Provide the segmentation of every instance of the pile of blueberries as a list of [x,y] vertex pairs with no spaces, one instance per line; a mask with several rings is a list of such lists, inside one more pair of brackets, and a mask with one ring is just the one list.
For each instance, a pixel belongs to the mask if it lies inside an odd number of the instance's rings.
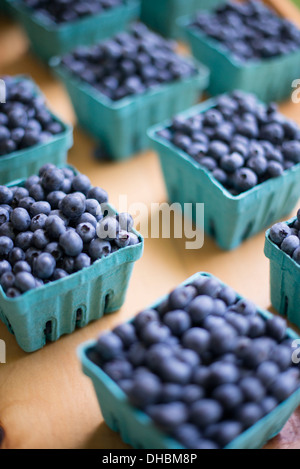
[[80,174],[76,176],[71,168],[60,169],[50,163],[40,169],[39,174],[28,178],[23,187],[14,187],[0,186],[0,284],[8,297],[13,298],[51,282],[59,280],[90,266],[95,262],[125,247],[138,244],[140,240],[133,232],[133,219],[129,214],[123,213],[116,215],[109,209],[107,192],[101,188],[92,186],[87,176]]
[[95,88],[110,99],[116,101],[128,96],[141,94],[160,85],[189,77],[198,73],[194,65],[189,59],[179,56],[175,51],[176,46],[173,41],[169,41],[152,32],[142,23],[135,23],[131,27],[129,32],[122,32],[110,39],[93,46],[77,48],[74,52],[63,57],[62,62],[65,67],[75,75]]
[[256,0],[250,0],[246,2],[229,2],[219,7],[212,13],[200,12],[190,26],[219,42],[237,59],[242,62],[260,60],[289,54],[300,49],[300,30],[290,21],[279,16],[260,1]]
[[53,117],[47,108],[43,96],[37,94],[36,88],[31,81],[24,79],[18,79],[11,77],[2,77],[6,86],[6,103],[0,103],[0,156],[4,156],[13,152],[29,148],[38,144],[47,142],[56,135],[61,134],[64,130],[63,126],[57,121]]
[[293,346],[287,332],[287,325],[284,319],[278,316],[265,319],[260,315],[252,302],[239,298],[231,288],[223,285],[215,278],[201,275],[188,285],[178,287],[155,309],[148,309],[137,315],[132,322],[119,325],[112,331],[100,336],[88,353],[90,359],[103,369],[105,373],[117,383],[127,395],[130,403],[150,416],[158,427],[186,447],[192,449],[219,449],[224,447],[291,396],[300,387],[300,369],[292,363]]
[[286,223],[283,222],[277,223],[271,227],[269,236],[272,242],[278,246],[281,250],[291,257],[294,261],[300,265],[300,209],[297,214],[297,218],[290,226]]
[[300,162],[300,129],[298,125],[278,112],[277,105],[273,103],[266,105],[260,103],[254,95],[237,90],[229,94],[222,95],[216,98],[216,105],[207,111],[188,118],[178,116],[173,119],[171,127],[159,131],[158,135],[164,138],[188,154],[212,174],[214,178],[226,188],[232,195],[236,196],[272,178],[276,178]]
[[22,0],[26,6],[36,11],[39,15],[43,15],[48,20],[57,24],[70,23],[85,17],[99,14],[120,6],[124,3],[124,0],[46,0]]

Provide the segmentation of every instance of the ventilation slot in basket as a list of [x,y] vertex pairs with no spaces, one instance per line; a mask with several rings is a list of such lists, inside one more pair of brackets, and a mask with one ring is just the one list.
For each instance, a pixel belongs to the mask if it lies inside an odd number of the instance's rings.
[[45,326],[44,333],[44,334],[46,338],[47,341],[51,341],[52,337],[53,328],[51,319],[49,322],[48,320]]
[[288,311],[289,301],[287,296],[285,296],[284,305],[283,315],[286,317],[288,316]]
[[214,221],[211,219],[210,218],[209,225],[209,232],[210,236],[214,239],[216,239],[216,229]]
[[84,320],[84,309],[83,307],[79,307],[76,311],[76,328],[81,328],[83,326]]

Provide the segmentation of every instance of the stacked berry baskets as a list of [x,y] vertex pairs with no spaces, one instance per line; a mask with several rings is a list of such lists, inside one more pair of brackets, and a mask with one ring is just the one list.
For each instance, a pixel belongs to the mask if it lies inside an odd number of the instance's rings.
[[294,324],[300,327],[299,289],[300,281],[300,241],[299,237],[300,231],[300,209],[296,218],[275,224],[266,234],[265,249],[265,253],[270,262],[271,296],[271,303],[276,310]]
[[130,22],[138,17],[140,10],[140,4],[138,0],[93,0],[88,2],[81,0],[76,0],[72,2],[62,2],[58,0],[42,0],[38,1],[24,0],[9,0],[12,12],[26,31],[33,50],[42,60],[48,63],[51,57],[67,53],[75,47],[81,45],[88,45],[111,36],[121,30],[126,28]]
[[16,77],[4,77],[5,89],[5,103],[0,103],[0,184],[6,184],[13,180],[24,178],[36,173],[43,164],[50,163],[61,165],[66,163],[68,150],[73,144],[73,129],[61,121],[49,111],[45,104],[45,100],[40,91],[31,79],[23,76]]
[[178,55],[174,43],[166,40],[151,31],[141,23],[132,24],[129,32],[118,34],[109,40],[87,48],[79,48],[65,57],[52,59],[51,64],[65,84],[76,112],[79,123],[88,133],[101,142],[111,159],[118,160],[129,158],[135,153],[148,147],[147,129],[152,125],[170,117],[196,103],[208,84],[209,73],[206,68],[188,58]]
[[247,2],[228,2],[222,5],[213,12],[200,12],[193,18],[181,19],[180,24],[184,29],[194,56],[202,61],[211,71],[211,76],[209,92],[213,95],[239,89],[254,93],[261,99],[267,102],[274,100],[278,101],[287,98],[291,93],[291,82],[300,75],[300,30],[292,23],[286,19],[280,17],[260,1],[251,0]]
[[222,249],[229,250],[236,248],[245,240],[262,230],[273,222],[291,213],[298,201],[300,194],[299,181],[300,167],[300,130],[296,123],[288,120],[278,112],[275,104],[265,105],[257,101],[256,96],[237,91],[200,104],[177,116],[173,120],[150,129],[149,134],[155,148],[159,154],[170,203],[190,204],[205,203],[204,226],[206,233],[213,237]]
[[142,0],[141,17],[142,21],[146,23],[150,27],[167,37],[171,37],[175,38],[181,35],[180,29],[177,23],[178,19],[184,16],[194,14],[197,10],[208,9],[212,9],[220,4],[224,2],[224,0],[184,0],[186,1],[178,0]]
[[115,431],[119,431],[124,441],[136,448],[157,449],[258,449],[279,432],[300,402],[300,379],[299,368],[293,363],[294,341],[298,338],[282,318],[260,310],[251,302],[240,297],[230,288],[211,275],[202,273],[191,278],[157,303],[139,314],[130,322],[121,325],[101,336],[95,341],[84,344],[78,349],[84,372],[92,379],[105,421]]
[[108,204],[108,195],[104,189],[92,186],[88,178],[69,167],[60,168],[48,163],[40,169],[39,174],[30,177],[24,181],[17,181],[7,186],[0,186],[0,275],[0,318],[14,335],[21,348],[27,352],[33,352],[43,347],[47,340],[56,341],[60,336],[71,333],[78,327],[84,327],[90,322],[119,309],[123,304],[134,263],[141,257],[143,250],[143,239],[133,230],[133,221],[130,215],[125,213],[119,214]]

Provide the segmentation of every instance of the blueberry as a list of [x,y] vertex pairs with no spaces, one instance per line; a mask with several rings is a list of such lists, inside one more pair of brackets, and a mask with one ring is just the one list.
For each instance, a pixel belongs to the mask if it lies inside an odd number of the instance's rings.
[[0,260],[0,278],[4,273],[8,273],[12,271],[12,267],[10,263],[6,260],[2,260],[1,262]]
[[22,208],[15,208],[12,213],[10,218],[13,226],[16,230],[25,232],[30,226],[31,221],[30,216],[26,210]]
[[258,367],[257,372],[257,377],[259,378],[266,388],[269,388],[280,373],[280,370],[277,364],[271,361],[268,361],[263,363]]
[[123,359],[117,359],[115,360],[105,364],[103,367],[103,371],[112,379],[117,382],[120,382],[121,380],[130,379],[132,375],[133,370],[132,369],[132,365],[127,361]]
[[66,233],[66,229],[64,221],[59,217],[56,215],[50,215],[45,222],[45,229],[47,234],[50,238],[55,240],[59,239],[62,235]]
[[196,426],[192,424],[188,423],[181,425],[178,428],[174,429],[174,432],[173,437],[178,441],[185,447],[193,449],[199,440],[201,436],[200,432]]
[[4,291],[7,292],[9,289],[14,287],[15,283],[15,275],[11,272],[6,272],[1,276],[0,283]]
[[187,422],[188,418],[188,410],[186,405],[182,403],[178,402],[173,402],[175,403],[151,405],[147,411],[157,426],[165,430],[173,430],[174,428]]
[[249,190],[256,186],[258,182],[258,179],[256,175],[251,169],[247,168],[243,168],[238,170],[237,170],[236,174],[235,172],[234,182],[236,189],[241,192],[244,192]]
[[85,268],[90,267],[91,263],[91,259],[87,254],[83,253],[82,253],[78,255],[75,260],[74,267],[75,271],[79,271]]
[[298,236],[294,235],[291,235],[284,239],[281,245],[281,250],[285,252],[287,254],[292,257],[297,248],[299,248],[300,244],[300,240]]
[[281,371],[285,371],[292,366],[292,357],[293,349],[290,347],[283,345],[278,345],[278,346],[274,348],[274,354],[273,358],[274,362],[278,365]]
[[204,450],[217,450],[221,448],[214,442],[209,440],[203,439],[199,439],[195,446],[193,446],[193,449]]
[[101,259],[108,256],[111,252],[112,248],[111,249],[111,244],[107,241],[99,239],[95,239],[91,241],[88,252],[92,260],[95,261],[99,259]]
[[86,212],[94,216],[98,222],[100,220],[102,216],[102,212],[100,204],[96,199],[87,199],[86,202]]
[[31,273],[32,270],[29,264],[25,261],[19,261],[14,265],[13,269],[13,273],[16,275],[21,272],[26,272]]
[[231,306],[236,302],[237,296],[236,292],[231,288],[226,286],[225,288],[224,286],[218,294],[218,298],[222,300],[226,303],[227,306]]
[[[189,365],[194,369],[194,368],[199,366],[201,362],[201,359],[199,355],[194,351],[190,349],[175,348],[174,353],[174,357],[183,362]],[[169,344],[166,345],[169,346]]]
[[1,225],[7,222],[9,222],[9,217],[10,219],[9,213],[5,208],[1,207],[0,208],[0,223]]
[[30,213],[31,217],[34,217],[41,214],[49,215],[51,211],[51,207],[49,203],[44,201],[40,201],[32,204],[30,208]]
[[68,277],[69,274],[65,271],[62,269],[55,269],[53,275],[53,281],[61,280],[62,279]]
[[50,279],[52,276],[56,267],[56,263],[55,260],[51,254],[47,253],[41,253],[38,257],[34,259],[33,264],[33,269],[34,275],[43,280]]
[[194,299],[190,304],[188,310],[189,314],[194,325],[201,325],[202,321],[209,315],[213,312],[214,308],[214,301],[211,297],[204,295],[203,295]]
[[255,304],[249,300],[245,299],[241,299],[243,300],[239,300],[235,306],[234,309],[236,312],[245,316],[251,316],[256,314],[257,313],[257,309]]
[[287,141],[283,143],[282,150],[284,156],[287,160],[291,160],[295,163],[299,163],[300,161],[300,141],[294,140],[290,141]]
[[294,261],[298,264],[300,264],[300,247],[298,247],[294,252],[292,257]]
[[33,233],[34,232],[38,230],[43,230],[46,226],[46,222],[48,218],[46,214],[41,213],[41,214],[34,216],[31,220],[30,229]]
[[140,241],[137,235],[131,232],[130,234],[129,232],[129,238],[130,238],[129,242],[129,246],[133,246],[139,244],[140,242]]
[[212,394],[213,399],[219,402],[226,411],[230,411],[234,409],[243,403],[244,399],[243,393],[238,385],[229,383],[228,385],[227,383],[215,388]]
[[134,318],[133,323],[138,332],[145,326],[151,322],[157,322],[159,321],[159,317],[157,311],[153,309],[149,309],[141,312]]
[[245,429],[251,427],[258,421],[263,417],[263,412],[260,405],[259,405],[255,403],[247,403],[237,408],[235,415],[238,421],[240,421],[244,428]]
[[86,195],[88,195],[87,194],[91,188],[91,183],[88,177],[82,174],[75,176],[72,181],[72,188],[73,192],[80,192]]
[[236,152],[234,153],[223,156],[220,162],[220,165],[223,170],[227,172],[233,172],[244,166],[244,160],[243,156]]
[[228,312],[226,315],[226,321],[236,330],[238,334],[243,336],[248,334],[250,326],[247,318],[237,313],[233,312]]
[[195,283],[196,288],[197,288],[199,295],[207,295],[213,298],[217,298],[218,295],[222,288],[222,286],[218,280],[213,278],[211,278],[201,277],[199,283]]
[[118,234],[116,239],[114,240],[115,244],[118,248],[124,248],[128,246],[129,246],[131,240],[130,235],[128,232],[121,230],[120,230]]
[[7,257],[14,247],[14,245],[13,241],[9,238],[5,236],[1,236],[0,239],[0,256],[2,259],[6,257]]
[[60,208],[62,212],[67,218],[71,219],[75,219],[80,217],[85,211],[86,206],[85,201],[85,199],[78,194],[80,193],[72,193],[74,194],[69,194],[61,201]]
[[242,391],[244,395],[245,400],[253,402],[259,402],[264,398],[266,393],[265,389],[260,380],[254,377],[249,377],[242,379],[239,384],[240,388]]
[[266,172],[269,166],[268,162],[264,156],[252,156],[247,162],[247,167],[250,169],[259,177],[263,176]]
[[35,231],[32,238],[32,245],[36,248],[42,250],[49,244],[49,239],[47,236],[45,231],[41,229],[39,229]]
[[98,187],[94,187],[89,190],[87,195],[87,199],[94,199],[98,201],[100,205],[101,204],[104,204],[108,202],[108,196],[107,192],[103,189]]
[[160,342],[164,342],[170,335],[170,329],[164,325],[160,323],[156,322],[150,322],[144,326],[140,332],[140,336],[143,343],[148,346],[152,344]]
[[197,291],[195,287],[191,286],[182,286],[184,287],[179,287],[172,292],[169,296],[169,308],[172,310],[178,310],[183,309],[188,306],[195,297],[197,295]]
[[209,332],[204,329],[194,327],[185,332],[182,338],[182,342],[183,346],[187,348],[195,351],[200,354],[200,353],[205,352],[208,348],[209,347],[211,338]]
[[278,316],[274,316],[266,321],[266,334],[277,341],[280,342],[286,337],[287,333],[287,325],[286,321],[282,318]]
[[278,405],[278,402],[274,397],[268,396],[267,397],[263,399],[261,403],[261,407],[263,414],[263,415],[267,415],[273,411]]
[[15,279],[15,285],[20,292],[24,293],[28,291],[36,288],[36,284],[35,279],[32,275],[31,273],[23,271],[24,272],[17,273]]
[[54,191],[50,192],[47,196],[47,201],[50,205],[52,210],[55,210],[59,208],[60,203],[64,198],[66,195],[66,193],[60,190],[61,191]]
[[203,399],[191,405],[191,419],[195,424],[201,428],[204,428],[217,422],[221,420],[223,414],[223,410],[220,404],[216,401],[212,399]]
[[229,363],[223,362],[215,362],[210,366],[209,370],[210,372],[208,380],[208,385],[212,387],[219,386],[223,384],[233,384],[238,381],[240,377],[238,369],[235,365]]
[[267,172],[270,178],[275,178],[280,177],[283,173],[284,169],[282,164],[276,161],[270,161],[267,166]]
[[191,320],[188,314],[183,310],[176,310],[169,312],[164,316],[163,321],[168,327],[171,331],[173,335],[178,336],[180,336],[188,330],[191,326]]
[[17,289],[12,287],[7,290],[6,295],[7,297],[13,299],[21,296],[21,292]]
[[[84,212],[80,217],[80,218],[75,221],[75,225],[77,226],[83,224],[91,224],[95,229],[96,230],[97,224],[98,221],[97,220],[93,215],[87,212]],[[95,235],[96,233],[97,232],[95,230]]]
[[196,385],[190,384],[183,387],[183,392],[182,401],[187,404],[190,405],[193,403],[198,401],[204,398],[205,394],[205,390]]
[[100,336],[97,340],[95,347],[96,350],[104,361],[110,361],[120,357],[123,353],[123,345],[121,340],[115,333],[110,332]]
[[181,385],[188,384],[191,378],[192,373],[192,369],[190,365],[172,357],[168,358],[163,358],[158,365],[157,373],[163,381],[170,383],[181,384]]
[[290,236],[291,230],[287,224],[285,223],[276,223],[270,230],[270,240],[276,244],[281,245],[284,240],[288,237]]
[[96,234],[96,230],[94,226],[92,224],[88,223],[82,223],[77,226],[76,229],[77,234],[80,236],[84,244],[85,243],[89,243],[95,238]]
[[33,184],[29,189],[29,196],[33,198],[36,201],[44,201],[45,199],[45,193],[43,187],[40,185],[42,184]]
[[83,248],[83,242],[80,236],[74,231],[67,231],[61,235],[59,239],[59,244],[67,256],[75,257],[77,256],[82,252]]
[[264,335],[266,330],[266,322],[260,316],[256,315],[249,317],[249,325],[248,336],[251,338],[256,338],[260,337]]
[[224,325],[224,327],[217,330],[213,330],[211,334],[211,349],[215,354],[220,355],[232,351],[235,345],[236,334],[237,336],[236,330],[232,327],[228,325]]
[[124,347],[124,348],[128,348],[132,345],[137,341],[137,337],[136,335],[134,326],[130,323],[124,323],[114,328],[113,332],[120,337],[123,343]]
[[140,378],[136,377],[128,393],[128,397],[131,404],[139,408],[145,408],[158,402],[161,390],[161,383],[159,379],[153,374],[148,373]]

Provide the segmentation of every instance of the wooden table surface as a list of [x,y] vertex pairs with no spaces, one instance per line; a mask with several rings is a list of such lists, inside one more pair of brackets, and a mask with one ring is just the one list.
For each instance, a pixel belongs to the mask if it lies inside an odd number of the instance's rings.
[[[118,434],[113,433],[103,421],[91,381],[83,375],[76,353],[77,346],[87,340],[95,338],[100,332],[110,328],[130,318],[159,297],[168,292],[197,271],[210,272],[265,309],[270,309],[269,274],[269,264],[263,253],[264,243],[264,232],[245,243],[234,252],[222,252],[207,236],[203,248],[198,251],[185,251],[185,240],[171,239],[145,239],[145,255],[135,266],[126,301],[122,309],[117,313],[108,316],[69,336],[63,337],[58,341],[33,354],[24,353],[4,326],[0,323],[0,337],[7,344],[7,364],[0,364],[0,424],[6,433],[1,447],[13,449],[120,449],[129,448],[121,440]],[[129,204],[142,201],[149,206],[154,202],[160,203],[166,201],[166,194],[157,155],[151,151],[147,151],[126,162],[118,164],[97,161],[94,157],[95,143],[76,126],[76,120],[68,97],[62,85],[52,76],[47,68],[29,52],[27,40],[19,26],[3,16],[0,20],[0,74],[30,74],[36,81],[46,96],[50,107],[63,119],[75,125],[75,141],[69,155],[69,162],[91,178],[92,184],[102,186],[109,192],[112,203],[118,208],[119,194],[127,194]],[[300,409],[292,417],[280,435],[267,445],[267,449],[300,449]],[[281,109],[287,116],[300,122],[300,106],[288,101],[281,104]],[[287,15],[300,24],[300,12],[285,4],[285,0],[271,0]]]

